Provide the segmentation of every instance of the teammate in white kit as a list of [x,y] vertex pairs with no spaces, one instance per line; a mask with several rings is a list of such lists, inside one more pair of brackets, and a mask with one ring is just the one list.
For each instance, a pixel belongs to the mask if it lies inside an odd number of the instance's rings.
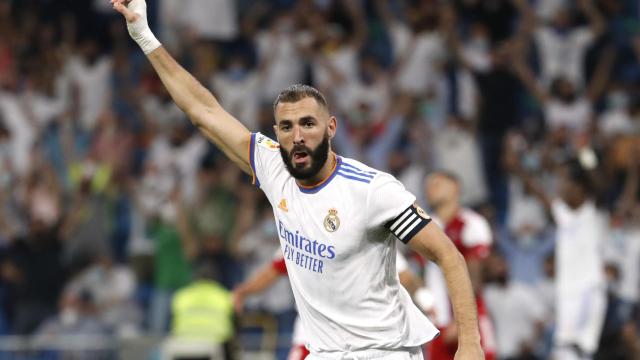
[[147,25],[145,0],[111,0],[114,8],[125,16],[129,33],[145,53],[175,102],[201,131],[244,171],[252,175],[273,206],[277,229],[299,313],[308,339],[309,359],[381,358],[390,359],[422,359],[421,346],[438,335],[437,330],[415,306],[406,291],[399,285],[395,264],[396,238],[408,244],[411,248],[440,265],[445,275],[459,332],[456,359],[482,359],[475,300],[464,260],[451,241],[415,203],[415,198],[393,177],[356,161],[338,156],[331,149],[330,141],[336,134],[337,119],[330,114],[323,96],[314,88],[298,85],[284,89],[274,103],[275,127],[278,143],[260,134],[252,134],[236,119],[224,110],[212,94],[202,86],[167,53]]

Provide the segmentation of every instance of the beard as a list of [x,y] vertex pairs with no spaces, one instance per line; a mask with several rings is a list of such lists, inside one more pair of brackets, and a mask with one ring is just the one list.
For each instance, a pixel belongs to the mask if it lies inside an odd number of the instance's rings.
[[[296,145],[288,152],[282,147],[280,147],[280,151],[282,158],[289,173],[297,180],[307,180],[312,178],[318,174],[328,159],[329,145],[329,137],[326,131],[321,142],[315,149],[311,149],[303,145]],[[294,166],[292,160],[292,154],[303,151],[306,152],[310,159],[310,166],[307,168],[299,168]]]

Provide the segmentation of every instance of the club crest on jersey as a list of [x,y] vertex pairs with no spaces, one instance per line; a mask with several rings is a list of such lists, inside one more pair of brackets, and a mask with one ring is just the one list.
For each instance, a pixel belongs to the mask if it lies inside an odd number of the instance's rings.
[[325,217],[324,221],[324,225],[325,229],[329,232],[333,232],[337,231],[340,225],[340,220],[338,216],[337,215],[338,211],[334,208],[332,208],[328,211],[328,215]]

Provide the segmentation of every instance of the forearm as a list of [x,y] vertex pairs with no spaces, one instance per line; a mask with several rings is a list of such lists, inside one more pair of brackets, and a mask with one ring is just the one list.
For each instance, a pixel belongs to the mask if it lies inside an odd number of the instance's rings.
[[583,12],[585,16],[588,20],[591,28],[595,35],[598,36],[604,32],[605,28],[605,21],[604,19],[595,5],[589,1],[585,1],[585,5],[583,5]]
[[477,311],[475,297],[465,261],[461,254],[456,251],[441,258],[438,263],[442,270],[445,277],[448,290],[450,297],[456,324],[458,331],[458,344],[476,343],[480,341],[480,337],[478,327]]
[[480,339],[477,316],[476,301],[465,260],[453,243],[437,225],[431,223],[426,226],[409,242],[409,246],[423,256],[435,262],[441,269],[445,278],[454,314],[458,335],[459,347],[479,347]]

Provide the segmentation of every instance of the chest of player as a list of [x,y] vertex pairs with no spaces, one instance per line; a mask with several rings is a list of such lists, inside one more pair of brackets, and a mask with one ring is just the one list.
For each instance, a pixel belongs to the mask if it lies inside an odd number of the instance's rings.
[[315,272],[325,272],[330,264],[339,261],[346,260],[355,255],[367,246],[366,211],[366,196],[361,196],[356,192],[344,186],[335,180],[319,191],[305,194],[292,180],[292,186],[285,186],[280,199],[275,201],[274,210],[277,231],[282,247],[285,260],[299,264],[310,264],[312,272],[314,264],[318,264]]

